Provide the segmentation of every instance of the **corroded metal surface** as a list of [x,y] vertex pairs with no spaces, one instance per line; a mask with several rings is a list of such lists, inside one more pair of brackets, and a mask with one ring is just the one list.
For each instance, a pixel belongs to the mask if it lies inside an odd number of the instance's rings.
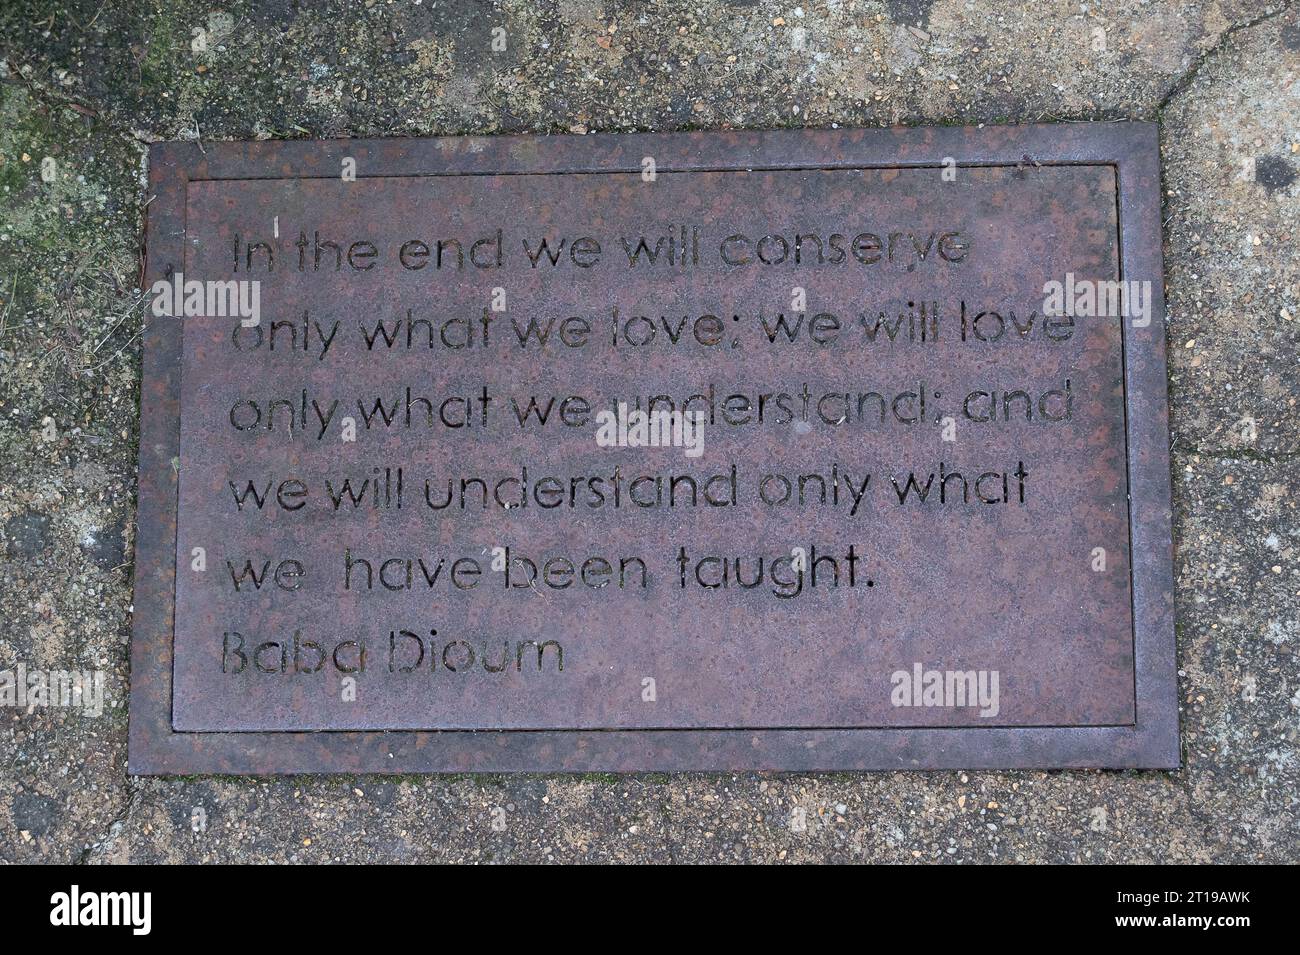
[[[163,144],[151,154],[148,278],[261,279],[262,326],[250,331],[232,317],[151,318],[146,336],[130,760],[135,773],[1177,765],[1156,136],[1144,125],[206,145]],[[599,447],[590,419],[520,428],[514,408],[582,394],[593,408],[662,394],[707,411],[703,451]],[[1064,278],[1148,280],[1154,298],[1149,325],[1105,316],[1050,323],[1041,313],[1043,283]],[[997,674],[997,706],[899,705],[894,674],[927,671]],[[520,347],[517,328],[577,316],[590,321],[591,344]],[[630,266],[621,240],[673,236],[674,260]],[[417,245],[456,237],[470,259],[462,268],[422,266]],[[695,479],[697,501],[667,505],[643,477]],[[762,585],[716,587],[722,563],[739,558],[746,579],[766,568]],[[250,560],[267,581],[235,591],[229,569]],[[542,237],[569,242],[556,264],[528,259]],[[779,315],[808,322],[795,341],[768,341]],[[898,502],[911,474],[946,499]],[[332,504],[344,480],[369,481],[363,500]],[[472,481],[467,507],[435,505],[464,479]],[[267,503],[236,505],[232,488],[252,481]],[[511,575],[491,569],[493,548],[509,548]],[[400,345],[366,344],[381,321]],[[391,425],[373,417],[375,399],[398,411]],[[501,495],[476,504],[476,478]],[[339,179],[344,158],[356,160],[357,181]],[[357,441],[340,438],[343,417],[355,419]],[[204,548],[207,569],[192,570],[193,548]]]

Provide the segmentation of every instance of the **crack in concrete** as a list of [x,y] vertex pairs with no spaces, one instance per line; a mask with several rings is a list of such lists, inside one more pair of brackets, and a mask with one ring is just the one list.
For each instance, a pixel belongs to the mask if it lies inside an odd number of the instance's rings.
[[1189,88],[1202,68],[1209,60],[1225,50],[1234,36],[1239,33],[1257,26],[1288,12],[1292,6],[1292,0],[1288,0],[1275,10],[1266,9],[1264,13],[1250,19],[1231,26],[1222,32],[1215,43],[1200,53],[1179,78],[1175,80],[1158,105],[1156,111],[1157,117],[1162,119],[1164,112],[1175,97]]
[[92,865],[92,856],[111,842],[116,841],[126,828],[138,799],[139,791],[138,786],[134,785],[129,776],[125,788],[126,799],[122,809],[112,817],[104,830],[103,835],[83,848],[73,863],[75,865]]

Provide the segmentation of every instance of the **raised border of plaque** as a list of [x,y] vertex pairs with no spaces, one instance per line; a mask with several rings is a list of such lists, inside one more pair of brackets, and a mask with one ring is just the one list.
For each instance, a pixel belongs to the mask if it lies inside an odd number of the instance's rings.
[[144,340],[129,728],[129,771],[134,774],[228,774],[603,771],[875,770],[1015,768],[1176,768],[1180,762],[1175,654],[1167,394],[1157,126],[1143,122],[1048,125],[532,137],[528,136],[230,143],[159,143],[149,150],[146,287],[183,267],[188,183],[209,180],[336,177],[343,157],[354,157],[367,176],[457,176],[495,174],[605,172],[640,173],[642,157],[653,154],[660,172],[938,167],[951,158],[959,166],[1036,164],[1111,164],[1117,173],[1120,275],[1152,278],[1151,322],[1143,328],[1124,322],[1123,347],[1136,716],[1133,725],[1013,728],[700,729],[176,732],[172,718],[182,322],[149,315]]

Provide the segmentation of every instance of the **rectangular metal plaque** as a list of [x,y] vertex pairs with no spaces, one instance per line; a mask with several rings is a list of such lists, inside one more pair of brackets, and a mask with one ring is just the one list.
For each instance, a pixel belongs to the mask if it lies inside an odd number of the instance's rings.
[[130,762],[134,773],[1174,766],[1178,764],[1157,149],[1154,126],[1104,124],[1010,128],[161,145],[151,151],[147,246],[150,295],[143,388]]

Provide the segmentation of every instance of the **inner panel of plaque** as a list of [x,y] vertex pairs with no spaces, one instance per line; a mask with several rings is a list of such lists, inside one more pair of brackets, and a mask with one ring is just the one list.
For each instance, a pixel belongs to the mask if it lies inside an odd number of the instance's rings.
[[[1046,282],[1119,280],[1115,170],[1110,165],[963,168],[952,182],[937,168],[805,169],[639,174],[573,173],[447,177],[194,181],[188,185],[186,274],[207,280],[259,279],[261,325],[248,329],[235,317],[184,318],[173,717],[177,731],[1092,726],[1134,723],[1134,680],[1121,319],[1045,317]],[[705,413],[702,453],[598,443],[594,412],[657,396]],[[590,344],[572,348],[559,326],[575,315],[589,320]],[[839,336],[820,345],[808,333],[816,315],[834,315]],[[966,705],[924,705],[938,675],[940,694],[967,687]],[[518,343],[533,322],[548,342]],[[805,324],[794,342],[778,325]]]

